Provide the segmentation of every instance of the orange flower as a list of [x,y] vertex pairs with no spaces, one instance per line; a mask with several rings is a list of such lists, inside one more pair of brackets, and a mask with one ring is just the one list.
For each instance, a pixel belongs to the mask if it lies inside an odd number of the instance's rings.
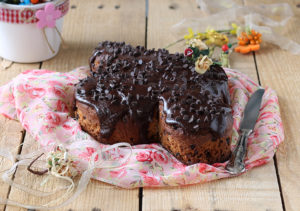
[[250,52],[252,51],[256,51],[260,49],[261,38],[261,34],[252,29],[250,33],[248,35],[246,32],[242,32],[240,36],[237,39],[239,40],[238,45],[235,49],[235,51],[241,53],[245,54]]

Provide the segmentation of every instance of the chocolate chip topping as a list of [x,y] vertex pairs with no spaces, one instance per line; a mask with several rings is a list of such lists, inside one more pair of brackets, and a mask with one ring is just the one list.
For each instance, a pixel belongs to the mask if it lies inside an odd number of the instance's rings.
[[[99,44],[90,60],[90,64],[92,75],[78,83],[76,94],[76,100],[94,107],[98,114],[101,124],[101,135],[104,137],[109,137],[113,131],[115,124],[127,115],[141,127],[145,133],[154,115],[157,115],[158,106],[159,102],[162,102],[166,119],[166,123],[170,125],[175,129],[181,128],[186,134],[202,134],[211,133],[216,138],[220,137],[225,133],[227,121],[232,117],[230,103],[230,99],[227,82],[228,79],[223,69],[217,65],[212,65],[209,70],[203,74],[199,74],[194,71],[194,64],[185,58],[183,54],[171,54],[165,49],[152,50],[139,46],[135,48],[124,43],[112,42],[105,41]],[[141,134],[141,137],[147,138]]]

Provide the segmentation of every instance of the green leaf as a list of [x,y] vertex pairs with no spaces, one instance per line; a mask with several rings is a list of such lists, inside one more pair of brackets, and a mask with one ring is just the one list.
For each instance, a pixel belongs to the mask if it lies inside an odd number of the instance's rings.
[[209,49],[207,49],[199,51],[200,53],[200,55],[208,55],[209,53]]
[[196,58],[200,56],[200,50],[197,48],[191,47],[191,48],[193,51],[193,57]]

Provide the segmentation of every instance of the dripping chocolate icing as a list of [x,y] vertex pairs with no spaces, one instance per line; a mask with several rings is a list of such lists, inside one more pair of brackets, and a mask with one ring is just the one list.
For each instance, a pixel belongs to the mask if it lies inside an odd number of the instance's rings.
[[181,129],[185,134],[202,135],[210,132],[216,138],[222,137],[225,132],[228,123],[232,123],[232,118],[228,85],[228,79],[223,69],[217,65],[213,65],[203,74],[197,73],[193,62],[188,60],[184,55],[179,53],[171,54],[165,49],[152,50],[148,50],[141,46],[133,47],[124,43],[112,42],[105,41],[99,44],[90,59],[91,75],[77,84],[77,90],[75,96],[78,101],[84,103],[93,107],[96,111],[101,124],[101,136],[106,138],[111,135],[117,122],[123,121],[129,116],[133,121],[137,122],[140,128],[142,143],[147,143],[146,137],[146,133],[148,126],[154,115],[157,115],[159,102],[163,104],[163,111],[166,115],[166,123],[170,125],[175,129]]

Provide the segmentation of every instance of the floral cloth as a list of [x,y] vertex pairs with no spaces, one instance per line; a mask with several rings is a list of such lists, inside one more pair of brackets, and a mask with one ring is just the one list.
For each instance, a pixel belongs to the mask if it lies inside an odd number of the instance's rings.
[[[44,149],[50,151],[55,146],[61,144],[66,147],[75,160],[77,171],[85,170],[92,155],[99,149],[107,146],[99,143],[82,130],[77,120],[73,119],[74,86],[80,79],[86,77],[88,68],[81,67],[67,73],[60,73],[47,70],[28,70],[19,75],[6,85],[0,87],[0,113],[11,119],[18,119],[24,127]],[[107,183],[126,188],[157,186],[175,186],[200,183],[232,176],[224,169],[225,163],[217,163],[210,165],[202,163],[186,166],[178,161],[159,144],[149,144],[132,146],[132,155],[128,161],[115,168],[99,168],[93,171],[93,178]],[[284,137],[277,96],[272,89],[266,88],[259,116],[254,131],[250,136],[248,142],[248,151],[245,162],[247,170],[264,164],[271,160],[279,144],[283,141]],[[232,142],[232,149],[234,148],[238,139],[238,130],[244,108],[251,94],[257,90],[259,86],[242,73],[234,70],[226,69],[229,80],[229,84],[234,120]],[[131,150],[127,148],[115,148],[104,153],[112,160],[117,161],[123,158]]]

